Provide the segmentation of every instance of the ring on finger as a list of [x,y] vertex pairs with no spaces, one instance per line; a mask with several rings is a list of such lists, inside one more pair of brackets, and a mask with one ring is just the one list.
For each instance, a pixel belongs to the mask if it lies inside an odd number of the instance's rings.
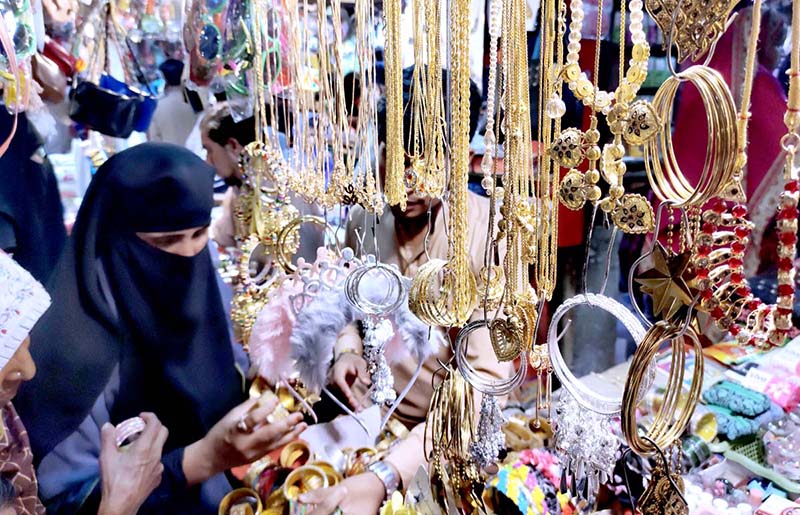
[[251,433],[252,429],[248,424],[246,419],[247,415],[245,414],[246,415],[242,415],[236,427],[240,431],[244,433]]

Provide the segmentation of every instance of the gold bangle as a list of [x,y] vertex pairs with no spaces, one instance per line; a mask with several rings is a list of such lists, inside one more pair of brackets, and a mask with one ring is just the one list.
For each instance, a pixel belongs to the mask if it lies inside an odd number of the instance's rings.
[[302,494],[329,486],[326,473],[321,468],[314,466],[306,465],[293,470],[287,477],[282,488],[285,499],[289,501],[296,501]]
[[[653,103],[661,124],[660,135],[645,146],[646,171],[654,192],[662,201],[673,200],[676,207],[700,206],[710,199],[721,194],[732,179],[736,168],[738,152],[737,137],[735,132],[737,115],[732,95],[729,88],[720,74],[711,68],[698,65],[684,70],[676,77],[669,77],[657,91]],[[684,176],[675,157],[671,131],[674,105],[678,88],[682,81],[689,81],[697,88],[705,105],[709,134],[709,140],[704,167],[697,185],[693,187]]]
[[341,482],[343,478],[342,474],[337,471],[330,463],[323,461],[311,461],[308,465],[318,468],[325,472],[327,478],[328,486],[334,486]]
[[361,356],[362,352],[357,350],[353,348],[346,348],[336,353],[335,360],[333,361],[338,361],[338,359],[345,355],[350,354]]
[[242,488],[231,491],[223,498],[219,506],[218,515],[260,515],[262,512],[262,504],[257,492],[249,488]]
[[[702,346],[694,329],[689,325],[683,333],[683,329],[660,321],[648,331],[635,353],[629,370],[624,390],[621,417],[622,431],[630,448],[639,455],[649,456],[657,452],[657,448],[665,448],[681,436],[691,418],[698,401],[702,387],[704,364]],[[672,343],[672,361],[663,401],[659,407],[645,439],[640,436],[636,418],[636,411],[641,388],[651,362],[654,360],[662,343],[668,340]],[[689,393],[684,402],[680,395],[684,378],[684,367],[686,356],[684,342],[687,337],[692,340],[695,352],[693,374]]]
[[282,449],[279,460],[282,467],[287,468],[295,468],[306,464],[312,456],[311,450],[305,442],[301,441],[295,441],[288,444]]

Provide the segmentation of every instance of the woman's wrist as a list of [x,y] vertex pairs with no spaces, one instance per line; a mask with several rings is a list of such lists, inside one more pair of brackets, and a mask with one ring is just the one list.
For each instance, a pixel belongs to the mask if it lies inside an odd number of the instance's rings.
[[207,436],[202,439],[197,441],[185,448],[183,459],[183,470],[187,485],[190,487],[204,482],[215,475],[223,471],[224,467],[220,466],[215,463],[215,453],[214,453]]

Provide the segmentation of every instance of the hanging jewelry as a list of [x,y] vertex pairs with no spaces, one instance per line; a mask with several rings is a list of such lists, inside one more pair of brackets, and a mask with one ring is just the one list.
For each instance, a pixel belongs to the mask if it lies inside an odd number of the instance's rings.
[[662,31],[665,50],[668,40],[672,39],[678,50],[678,62],[681,63],[687,60],[698,61],[714,47],[727,28],[728,19],[732,11],[738,2],[734,0],[646,0],[647,11]]
[[497,462],[500,452],[505,449],[505,435],[502,429],[505,419],[495,396],[484,395],[481,404],[481,409],[476,438],[470,445],[470,455],[479,468],[488,468]]
[[[746,219],[747,207],[739,201],[730,210],[724,200],[718,199],[702,216],[703,223],[698,236],[695,264],[702,298],[701,307],[710,312],[718,327],[731,333],[740,345],[748,345],[765,348],[782,345],[789,331],[793,326],[792,317],[795,294],[795,273],[794,262],[796,255],[799,192],[797,152],[800,145],[800,119],[797,115],[800,104],[800,85],[797,72],[790,71],[790,90],[784,122],[788,130],[781,142],[785,157],[784,176],[786,182],[777,207],[778,235],[778,303],[770,306],[754,296],[744,273],[744,258],[753,224]],[[760,25],[760,0],[754,4],[741,113],[746,113],[749,109],[755,62],[755,55]],[[743,196],[741,177],[746,160],[747,126],[749,115],[740,114],[738,128],[739,159],[733,182]],[[791,70],[800,69],[800,36],[792,35]],[[793,26],[800,26],[800,5],[793,6]]]
[[655,456],[655,464],[652,470],[648,485],[638,502],[638,509],[642,515],[689,515],[689,508],[684,496],[684,482],[678,471],[681,467],[681,453],[679,449],[680,444],[678,440],[665,453],[659,448]]
[[[621,6],[619,75],[622,79],[616,91],[608,93],[598,88],[599,70],[600,35],[602,31],[602,0],[598,5],[598,37],[595,58],[594,85],[580,69],[579,62],[584,14],[581,0],[573,0],[570,6],[572,14],[566,63],[559,78],[566,82],[577,98],[593,110],[590,128],[584,133],[574,128],[561,131],[549,149],[554,159],[560,166],[570,169],[560,184],[560,201],[571,210],[581,209],[586,201],[600,202],[601,192],[597,185],[601,175],[609,185],[609,196],[601,201],[599,206],[611,216],[613,223],[626,233],[643,234],[653,229],[653,213],[649,202],[642,195],[624,193],[623,179],[626,169],[623,159],[625,152],[623,140],[630,145],[643,145],[658,133],[658,117],[650,104],[643,101],[634,102],[637,91],[646,78],[649,48],[643,29],[643,0],[629,0],[631,37],[634,45],[629,68],[625,73],[625,2]],[[615,141],[599,149],[600,134],[597,128],[597,112],[605,114]],[[553,95],[548,101],[546,112],[551,117],[558,120],[566,110],[559,96]],[[584,175],[576,169],[586,158],[589,162],[589,169]]]

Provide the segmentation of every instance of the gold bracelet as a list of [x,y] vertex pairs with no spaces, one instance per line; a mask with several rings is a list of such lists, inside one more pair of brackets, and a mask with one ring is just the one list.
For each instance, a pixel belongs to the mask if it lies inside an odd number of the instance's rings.
[[357,350],[353,348],[346,348],[342,350],[338,352],[337,352],[335,357],[334,362],[338,361],[338,359],[345,355],[350,354],[361,356],[362,352]]
[[249,488],[242,488],[231,491],[223,498],[219,506],[218,511],[218,515],[258,515],[262,513],[262,503],[257,492]]
[[[701,206],[710,199],[721,194],[731,179],[736,168],[738,149],[736,131],[737,116],[732,94],[720,73],[708,67],[697,65],[683,71],[676,77],[669,77],[656,92],[653,104],[661,124],[660,135],[645,146],[646,171],[654,192],[662,201],[673,200],[676,207]],[[704,167],[697,185],[693,187],[684,176],[675,157],[671,131],[675,98],[681,81],[689,81],[698,89],[706,109],[709,134],[709,142]]]
[[[657,447],[664,448],[680,437],[691,419],[702,389],[704,362],[702,346],[694,329],[690,325],[684,329],[664,322],[660,322],[652,326],[635,352],[628,374],[623,395],[621,418],[622,431],[630,448],[639,455],[650,456],[657,452]],[[641,389],[647,373],[663,342],[671,339],[672,361],[663,401],[658,409],[653,422],[646,434],[647,439],[640,436],[636,418],[636,409],[642,394]],[[681,399],[681,390],[683,385],[686,354],[684,342],[687,337],[693,342],[695,352],[693,374],[689,394],[685,400]]]

